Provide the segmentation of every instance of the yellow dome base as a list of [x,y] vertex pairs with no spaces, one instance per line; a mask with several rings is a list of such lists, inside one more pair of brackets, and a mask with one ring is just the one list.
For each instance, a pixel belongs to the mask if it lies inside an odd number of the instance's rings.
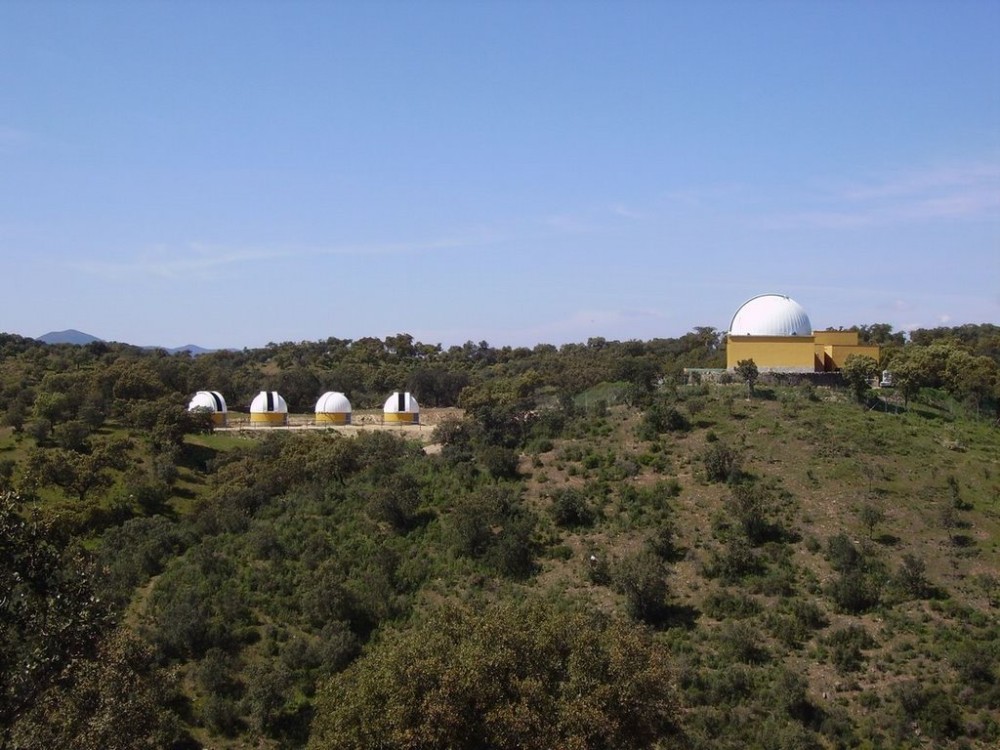
[[316,414],[316,424],[335,424],[346,425],[351,423],[351,413],[338,413],[340,412],[328,413],[322,412]]
[[401,412],[399,413],[384,413],[383,421],[386,423],[407,424],[419,424],[419,414],[413,413],[407,413]]
[[283,425],[287,424],[287,414],[275,412],[256,412],[250,414],[250,421],[254,424],[277,425]]

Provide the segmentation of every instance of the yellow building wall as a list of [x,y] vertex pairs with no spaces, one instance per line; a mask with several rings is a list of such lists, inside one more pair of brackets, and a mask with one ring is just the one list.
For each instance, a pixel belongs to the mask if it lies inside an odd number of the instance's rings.
[[727,338],[727,369],[733,369],[740,360],[751,359],[762,369],[778,369],[792,371],[807,371],[828,372],[841,369],[848,356],[853,354],[871,357],[878,363],[880,359],[880,347],[876,345],[863,345],[858,343],[858,333],[854,331],[818,331],[809,337],[787,337],[741,336]]
[[727,338],[727,368],[733,369],[740,360],[752,359],[760,369],[782,369],[794,371],[814,371],[816,366],[816,355],[813,337],[738,336]]
[[345,425],[351,423],[351,414],[344,412],[318,412],[316,415],[315,420],[317,424],[338,424]]
[[858,345],[858,331],[825,330],[823,331],[813,331],[814,343],[818,346],[854,346]]
[[250,416],[251,424],[274,425],[285,425],[287,422],[287,413],[269,412],[253,412]]
[[837,345],[825,347],[825,362],[824,370],[828,371],[837,370],[842,368],[848,356],[852,355],[867,356],[872,358],[878,363],[880,360],[880,347],[876,345],[859,345],[843,346]]
[[419,413],[397,412],[389,412],[384,414],[383,418],[385,423],[410,424],[419,424]]

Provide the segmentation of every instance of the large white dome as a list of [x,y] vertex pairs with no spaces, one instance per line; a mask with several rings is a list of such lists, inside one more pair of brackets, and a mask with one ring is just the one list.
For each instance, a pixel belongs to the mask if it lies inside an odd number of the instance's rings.
[[812,325],[804,308],[789,297],[777,294],[763,294],[750,299],[739,308],[732,319],[729,331],[730,336],[813,336]]
[[350,413],[352,410],[350,402],[343,393],[339,392],[330,391],[323,394],[318,400],[315,409],[316,413]]
[[188,407],[188,411],[203,410],[207,410],[214,413],[227,413],[227,406],[225,400],[220,392],[216,391],[198,391],[191,400]]
[[261,391],[252,401],[250,409],[251,413],[287,413],[288,408],[284,398],[277,391]]
[[415,414],[419,413],[419,406],[415,398],[408,392],[394,392],[387,400],[384,405],[384,414],[402,413]]

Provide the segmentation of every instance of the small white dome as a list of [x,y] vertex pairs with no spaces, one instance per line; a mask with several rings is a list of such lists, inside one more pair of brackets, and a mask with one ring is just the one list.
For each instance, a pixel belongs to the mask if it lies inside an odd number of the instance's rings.
[[763,294],[750,299],[739,308],[732,319],[729,331],[730,336],[813,336],[812,325],[804,308],[789,297],[777,294]]
[[342,392],[328,391],[321,396],[317,402],[315,409],[316,414],[325,413],[351,413],[352,409],[350,402]]
[[387,400],[384,405],[384,413],[388,414],[401,413],[415,414],[419,413],[419,406],[415,398],[408,392],[394,392]]
[[251,413],[287,413],[288,409],[284,399],[277,391],[261,391],[253,400],[250,409]]
[[201,409],[210,411],[214,413],[227,413],[227,406],[225,400],[221,393],[217,391],[198,391],[191,400],[188,407],[189,412]]

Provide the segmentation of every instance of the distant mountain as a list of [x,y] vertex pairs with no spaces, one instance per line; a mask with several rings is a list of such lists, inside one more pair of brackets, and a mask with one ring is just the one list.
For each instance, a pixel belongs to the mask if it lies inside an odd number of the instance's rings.
[[100,338],[74,329],[63,330],[65,331],[49,332],[37,338],[37,340],[47,344],[64,344],[85,345],[94,342],[103,341]]
[[206,348],[192,344],[184,346],[166,349],[167,353],[174,354],[188,353],[192,356],[197,356],[215,351],[216,350]]

